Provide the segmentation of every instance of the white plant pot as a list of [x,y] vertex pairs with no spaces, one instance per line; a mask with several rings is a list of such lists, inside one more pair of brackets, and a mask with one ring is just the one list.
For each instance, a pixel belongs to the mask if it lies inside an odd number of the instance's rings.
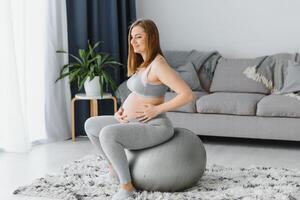
[[90,78],[88,77],[84,84],[84,88],[87,96],[100,96],[100,91],[99,76],[95,76],[90,82]]

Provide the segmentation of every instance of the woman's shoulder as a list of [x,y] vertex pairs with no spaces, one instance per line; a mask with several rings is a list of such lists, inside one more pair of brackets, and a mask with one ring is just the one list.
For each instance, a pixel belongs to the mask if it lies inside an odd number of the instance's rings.
[[166,60],[162,55],[158,54],[154,60],[155,61],[151,64],[153,65],[152,67],[154,70],[155,71],[159,72],[160,71],[159,69],[167,67],[170,67]]
[[165,57],[160,54],[157,54],[157,55],[153,61],[153,64],[167,64],[167,62],[165,58],[163,58]]

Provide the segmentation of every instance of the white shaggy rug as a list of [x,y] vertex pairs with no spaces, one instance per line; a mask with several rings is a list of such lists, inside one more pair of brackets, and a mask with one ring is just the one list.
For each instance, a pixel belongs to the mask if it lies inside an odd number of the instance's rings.
[[[262,200],[269,200],[273,199],[280,200],[296,200],[300,199],[300,170],[294,169],[264,167],[232,168],[216,165],[208,166],[201,180],[193,187],[183,192],[169,193],[139,191],[135,193],[135,199],[142,200],[161,200],[165,199],[176,200],[187,200],[191,199],[212,200],[236,199],[249,200],[255,199]],[[88,155],[79,160],[73,162],[68,165],[62,167],[62,174],[48,175],[46,177],[37,179],[30,185],[20,187],[12,193],[16,194],[68,200],[98,200],[111,199],[112,195],[118,190],[118,185],[112,181],[108,174],[108,168],[105,161],[95,155]]]

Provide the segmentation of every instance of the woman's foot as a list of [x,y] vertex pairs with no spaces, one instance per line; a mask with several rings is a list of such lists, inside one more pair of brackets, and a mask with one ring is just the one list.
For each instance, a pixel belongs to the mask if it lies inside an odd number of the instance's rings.
[[136,191],[132,184],[131,183],[130,181],[129,183],[122,185],[121,186],[120,190],[113,196],[112,200],[124,200],[128,198],[133,197],[135,191]]
[[121,188],[112,198],[112,200],[124,200],[128,198],[133,197],[134,195],[135,190],[129,191],[125,189]]

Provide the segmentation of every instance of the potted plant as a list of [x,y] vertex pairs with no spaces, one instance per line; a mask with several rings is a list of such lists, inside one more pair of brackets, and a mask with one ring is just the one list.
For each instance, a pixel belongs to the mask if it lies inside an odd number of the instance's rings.
[[69,77],[69,83],[74,82],[72,81],[77,81],[77,86],[80,91],[84,85],[84,87],[87,96],[99,96],[103,97],[104,85],[105,84],[109,85],[115,93],[117,86],[115,82],[110,75],[107,70],[109,66],[123,65],[122,64],[114,60],[110,54],[102,52],[95,52],[95,49],[99,46],[101,42],[97,42],[92,46],[88,40],[88,49],[78,49],[78,56],[73,55],[65,51],[61,50],[55,51],[58,53],[62,53],[67,54],[73,58],[74,58],[74,62],[71,62],[63,66],[58,77],[55,82],[67,76]]

